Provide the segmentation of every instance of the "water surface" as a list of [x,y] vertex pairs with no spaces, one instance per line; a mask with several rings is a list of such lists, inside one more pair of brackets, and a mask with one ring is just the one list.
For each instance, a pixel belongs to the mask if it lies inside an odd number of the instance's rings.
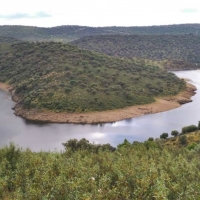
[[24,148],[29,148],[34,151],[46,150],[44,151],[53,150],[63,150],[62,143],[74,138],[78,139],[85,138],[94,143],[109,143],[114,146],[117,146],[120,142],[121,144],[126,137],[130,142],[137,141],[143,141],[151,137],[158,138],[163,132],[167,132],[170,134],[172,130],[176,130],[181,131],[181,127],[193,124],[197,125],[200,118],[200,96],[199,92],[200,88],[200,70],[196,70],[194,71],[183,71],[175,72],[179,77],[192,79],[190,80],[197,88],[197,94],[192,97],[193,102],[184,105],[179,108],[164,112],[155,114],[151,114],[127,120],[120,121],[115,123],[108,123],[101,125],[88,125],[66,124],[46,124],[30,123],[23,119],[14,115],[11,108],[16,104],[11,100],[10,96],[1,91],[0,92],[0,147],[13,142]]

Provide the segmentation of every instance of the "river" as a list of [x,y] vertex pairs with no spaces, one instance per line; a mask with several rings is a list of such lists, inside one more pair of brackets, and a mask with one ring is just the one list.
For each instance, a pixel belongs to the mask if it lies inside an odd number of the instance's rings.
[[21,118],[14,115],[12,108],[15,104],[9,95],[0,90],[0,148],[11,142],[13,142],[24,149],[28,147],[33,151],[55,151],[53,150],[59,151],[64,149],[62,143],[74,138],[78,139],[85,138],[94,143],[109,143],[114,146],[116,146],[124,141],[125,138],[131,142],[136,141],[144,141],[151,137],[157,138],[164,132],[171,133],[172,130],[176,130],[181,131],[181,127],[193,124],[197,125],[200,120],[200,116],[199,112],[200,108],[200,70],[193,71],[185,71],[173,72],[178,76],[184,78],[189,78],[193,84],[197,87],[197,94],[192,97],[193,102],[184,105],[179,108],[164,112],[155,114],[151,114],[127,120],[125,120],[113,123],[108,123],[100,125],[92,125],[62,124],[47,124],[31,123]]

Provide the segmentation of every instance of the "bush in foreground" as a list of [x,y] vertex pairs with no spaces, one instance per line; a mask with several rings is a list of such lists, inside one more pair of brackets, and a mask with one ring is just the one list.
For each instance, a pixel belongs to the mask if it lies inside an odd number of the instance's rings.
[[198,199],[200,195],[200,188],[199,184],[200,176],[199,168],[200,164],[198,145],[191,151],[184,148],[165,148],[153,141],[148,141],[145,143],[134,142],[133,144],[124,145],[113,152],[100,150],[94,153],[91,149],[80,148],[75,151],[70,150],[70,148],[63,152],[32,152],[28,149],[24,151],[13,145],[0,149],[0,199],[28,199],[32,200],[47,199],[67,199],[71,200],[78,199],[106,199],[110,200],[145,199]]

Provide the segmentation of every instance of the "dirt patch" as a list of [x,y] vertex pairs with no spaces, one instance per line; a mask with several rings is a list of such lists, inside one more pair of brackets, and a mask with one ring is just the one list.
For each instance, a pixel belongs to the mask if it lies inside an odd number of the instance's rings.
[[0,81],[0,89],[6,92],[8,92],[10,87],[8,84],[2,83]]

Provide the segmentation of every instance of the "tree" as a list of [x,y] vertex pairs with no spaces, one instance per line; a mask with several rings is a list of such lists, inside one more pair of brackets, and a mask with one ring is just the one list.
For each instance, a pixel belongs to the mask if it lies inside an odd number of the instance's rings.
[[198,123],[198,130],[200,130],[200,120]]
[[186,145],[187,143],[187,139],[186,135],[183,135],[179,137],[179,143],[182,145]]
[[179,135],[179,132],[175,130],[174,129],[171,133],[172,136],[177,137],[175,136]]
[[168,133],[164,133],[160,135],[160,139],[166,139],[168,137]]
[[186,126],[182,128],[182,133],[185,134],[189,133],[190,132],[196,131],[198,128],[198,127],[194,125],[189,125],[191,126]]
[[117,148],[125,147],[130,146],[131,146],[131,143],[126,139],[124,139],[124,142],[118,145]]
[[153,137],[149,137],[148,141],[154,141],[154,138]]
[[148,150],[152,148],[157,148],[158,146],[159,145],[155,142],[153,141],[148,141],[150,140],[146,141],[145,140],[144,145],[146,148]]

